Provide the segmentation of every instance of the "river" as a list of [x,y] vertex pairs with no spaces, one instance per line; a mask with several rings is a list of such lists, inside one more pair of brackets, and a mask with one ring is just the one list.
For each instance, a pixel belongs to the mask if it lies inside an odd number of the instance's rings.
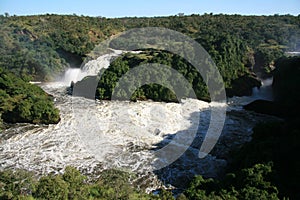
[[[40,175],[52,172],[57,173],[62,173],[65,167],[69,165],[73,166],[89,176],[96,176],[102,169],[115,168],[133,172],[138,175],[135,183],[142,187],[146,187],[148,191],[154,190],[162,185],[167,185],[182,188],[196,174],[201,174],[206,177],[218,177],[225,170],[229,151],[250,140],[253,126],[258,123],[271,118],[268,116],[242,110],[242,106],[258,98],[271,99],[270,88],[271,80],[266,80],[260,90],[255,89],[252,97],[235,97],[228,100],[226,105],[227,113],[225,123],[221,136],[212,152],[204,158],[200,159],[198,155],[200,147],[209,125],[211,104],[206,102],[193,99],[186,99],[179,103],[170,103],[146,101],[136,102],[102,101],[98,102],[80,97],[71,96],[67,94],[67,87],[71,81],[77,81],[88,75],[94,75],[102,68],[107,68],[111,59],[117,56],[122,52],[115,52],[102,56],[85,64],[82,69],[70,69],[66,71],[65,75],[60,81],[49,83],[44,83],[40,85],[44,90],[55,97],[55,105],[60,109],[61,121],[55,125],[45,125],[15,124],[0,134],[0,170],[20,168],[32,171]],[[176,134],[192,132],[197,132],[194,140],[185,153],[167,167],[153,171],[153,153],[171,141]]]

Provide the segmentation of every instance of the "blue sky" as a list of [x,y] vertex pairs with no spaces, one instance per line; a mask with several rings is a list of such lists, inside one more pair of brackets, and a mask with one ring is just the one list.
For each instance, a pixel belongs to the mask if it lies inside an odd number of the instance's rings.
[[146,0],[106,0],[104,1],[98,0],[22,0],[0,0],[0,14],[8,13],[11,15],[31,15],[51,13],[49,14],[72,14],[94,16],[113,17],[136,16],[164,16],[175,15],[179,13],[190,14],[197,14],[212,13],[217,14],[221,13],[228,14],[259,15],[287,14],[298,15],[300,14],[300,0],[253,0],[249,1],[243,0]]

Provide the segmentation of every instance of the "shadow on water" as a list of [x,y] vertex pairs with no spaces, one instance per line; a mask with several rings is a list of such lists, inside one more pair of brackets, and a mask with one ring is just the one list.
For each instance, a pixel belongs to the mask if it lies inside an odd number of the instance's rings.
[[[268,121],[276,121],[278,118],[256,113],[250,112],[243,110],[228,110],[226,114],[226,118],[222,133],[216,144],[210,153],[202,159],[198,157],[200,148],[208,129],[211,116],[211,110],[208,109],[200,112],[195,112],[190,115],[189,120],[192,121],[200,115],[197,132],[191,144],[187,149],[176,161],[165,167],[155,171],[154,172],[166,187],[167,186],[171,185],[179,189],[183,189],[186,188],[195,175],[201,175],[206,178],[221,178],[226,169],[227,161],[230,161],[230,152],[235,149],[239,148],[243,144],[251,140],[252,128],[258,123]],[[156,151],[162,148],[168,144],[179,134],[184,134],[191,129],[186,129],[173,134],[166,135],[162,141],[156,144],[156,148],[152,151]]]
[[[224,167],[224,160],[213,159],[211,155],[209,155],[204,158],[200,159],[198,155],[199,155],[199,150],[202,144],[204,137],[207,132],[210,120],[211,114],[211,110],[206,110],[199,112],[195,112],[191,114],[189,120],[191,121],[195,119],[199,118],[199,125],[197,130],[192,130],[197,132],[193,136],[192,141],[190,145],[186,147],[186,151],[174,162],[167,166],[153,172],[157,175],[157,176],[164,184],[166,186],[172,185],[179,189],[183,189],[188,186],[189,182],[192,180],[195,175],[201,175],[205,177],[218,177],[221,169]],[[155,145],[156,147],[152,151],[157,151],[170,144],[173,139],[178,135],[183,135],[190,131],[192,131],[189,129],[185,130],[182,130],[174,134],[169,134],[165,136],[163,140]],[[187,145],[183,142],[178,145]],[[172,154],[172,152],[167,152],[168,154]],[[164,159],[162,156],[158,159]],[[166,155],[167,157],[171,155]],[[175,149],[175,151],[179,149]]]

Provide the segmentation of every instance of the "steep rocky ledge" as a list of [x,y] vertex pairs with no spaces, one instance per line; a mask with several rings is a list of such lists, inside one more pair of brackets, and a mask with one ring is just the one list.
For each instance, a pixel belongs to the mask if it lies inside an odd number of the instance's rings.
[[260,87],[262,85],[260,80],[254,75],[256,74],[252,74],[250,75],[246,75],[232,81],[232,86],[231,88],[227,88],[226,91],[227,97],[240,96],[248,96],[252,95],[252,88],[256,87]]

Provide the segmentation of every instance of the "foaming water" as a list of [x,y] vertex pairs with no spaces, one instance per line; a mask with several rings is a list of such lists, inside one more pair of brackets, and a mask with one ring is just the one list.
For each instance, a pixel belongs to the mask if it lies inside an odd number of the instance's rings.
[[[158,187],[161,181],[177,185],[196,174],[201,174],[207,177],[215,177],[226,167],[226,161],[215,157],[214,155],[221,155],[233,148],[251,139],[251,128],[261,120],[265,120],[264,116],[253,116],[254,114],[241,110],[228,113],[222,135],[214,150],[214,154],[210,154],[201,160],[198,156],[199,149],[210,123],[211,115],[211,107],[216,106],[228,106],[191,99],[184,100],[179,104],[175,103],[153,102],[149,101],[137,102],[102,101],[98,102],[80,97],[73,97],[66,94],[66,87],[72,81],[76,82],[88,75],[96,75],[101,69],[109,67],[109,61],[123,52],[117,51],[100,57],[96,60],[87,62],[81,69],[67,69],[63,82],[49,83],[40,86],[55,97],[55,105],[60,109],[61,121],[55,125],[17,125],[0,133],[0,169],[11,169],[20,168],[34,171],[39,174],[46,174],[52,172],[61,173],[67,165],[71,165],[83,171],[87,174],[91,174],[98,170],[109,168],[115,168],[129,170],[137,173],[140,179],[147,179],[147,187],[149,191]],[[193,131],[197,132],[194,141],[180,158],[171,165],[153,174],[153,153],[167,144],[177,135],[188,134]],[[240,102],[236,101],[236,105],[240,105],[246,101],[240,98]],[[271,83],[267,82],[261,89]],[[139,181],[144,184],[145,180]],[[186,140],[182,137],[182,141]]]
[[[193,99],[186,99],[181,104],[145,101],[141,102],[129,102],[105,101],[97,102],[80,97],[73,97],[65,94],[66,87],[62,83],[42,84],[42,88],[56,98],[56,106],[60,109],[61,117],[59,124],[46,126],[38,125],[24,125],[28,128],[13,127],[1,133],[0,154],[0,169],[11,169],[20,168],[34,171],[39,174],[46,174],[52,172],[62,172],[66,166],[71,165],[89,174],[93,173],[98,170],[109,168],[117,168],[136,172],[141,179],[156,179],[148,182],[156,185],[146,187],[151,190],[159,186],[160,181],[169,182],[176,185],[178,181],[194,174],[201,174],[208,177],[216,177],[225,167],[227,162],[223,159],[219,159],[211,154],[200,160],[198,156],[199,149],[207,130],[210,120],[210,109],[213,104]],[[214,151],[219,154],[229,151],[231,147],[250,140],[251,136],[251,129],[258,120],[248,113],[237,112],[228,114],[222,135]],[[169,143],[177,133],[187,133],[197,130],[194,142],[182,156],[171,166],[159,171],[159,175],[153,173],[153,151],[160,148]]]
[[[194,112],[209,108],[209,104],[201,101],[193,100],[186,100],[184,104],[151,102],[142,102],[134,103],[130,102],[104,101],[100,103],[80,97],[74,97],[63,94],[66,88],[59,83],[55,83],[47,85],[42,85],[43,89],[56,97],[56,106],[60,109],[61,115],[61,120],[58,125],[38,126],[30,125],[30,130],[22,130],[1,143],[1,168],[11,167],[11,164],[18,168],[33,169],[42,173],[54,170],[66,165],[74,165],[78,167],[93,167],[95,163],[106,163],[110,165],[116,161],[113,157],[124,151],[129,146],[134,144],[143,147],[147,151],[152,148],[169,134],[173,134],[182,130],[197,129],[197,125],[198,121],[189,119],[189,116]],[[16,128],[5,130],[3,134],[7,134]]]
[[[127,102],[109,101],[97,102],[80,97],[73,97],[65,94],[66,87],[60,83],[45,84],[41,87],[49,93],[55,96],[56,100],[56,106],[60,109],[61,115],[61,120],[58,125],[38,126],[27,125],[28,129],[24,128],[18,129],[15,127],[4,131],[1,135],[11,135],[8,138],[2,137],[3,139],[0,144],[0,169],[12,169],[19,168],[34,171],[39,174],[46,174],[52,172],[62,172],[65,166],[71,165],[86,172],[87,174],[91,174],[99,169],[116,168],[129,170],[138,173],[139,177],[150,179],[155,179],[156,175],[153,172],[153,149],[157,148],[162,141],[166,142],[173,137],[169,137],[179,132],[199,131],[202,136],[207,128],[207,122],[210,118],[208,113],[202,116],[203,121],[198,129],[199,118],[191,118],[192,114],[209,109],[210,105],[208,103],[196,100],[188,99],[181,104],[157,102]],[[220,167],[224,165],[224,160],[213,159],[209,156],[202,160],[203,166],[199,164],[198,170],[204,172],[207,165],[211,166],[209,172],[212,174],[218,171]],[[160,184],[156,177],[156,185],[151,189],[154,189]],[[192,160],[186,160],[187,163],[194,162],[192,158],[188,158]]]

